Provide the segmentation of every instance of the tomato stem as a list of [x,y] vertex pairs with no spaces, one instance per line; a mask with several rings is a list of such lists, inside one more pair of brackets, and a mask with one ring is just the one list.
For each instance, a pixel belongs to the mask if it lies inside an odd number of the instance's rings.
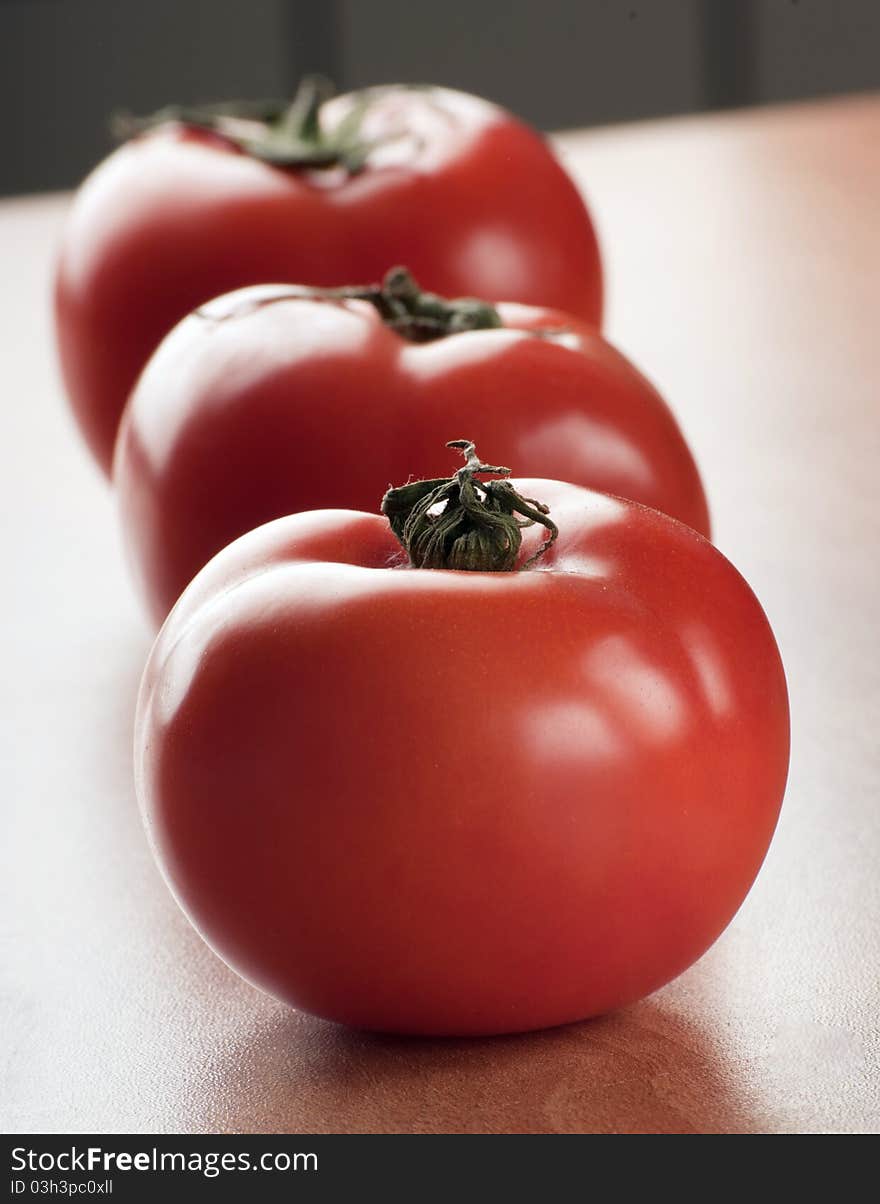
[[323,76],[309,75],[302,79],[293,100],[287,107],[277,122],[277,128],[291,139],[315,145],[321,141],[322,133],[320,127],[320,109],[323,103],[331,97],[335,90],[334,85]]
[[447,299],[421,289],[406,267],[396,266],[387,273],[381,285],[370,289],[348,291],[349,296],[369,301],[374,305],[387,325],[411,341],[423,342],[465,331],[500,328],[503,324],[497,309],[488,302],[474,298]]
[[380,285],[364,286],[346,286],[337,288],[299,287],[247,302],[216,319],[208,310],[196,311],[205,320],[222,321],[265,306],[293,299],[340,301],[360,299],[373,305],[386,325],[412,342],[425,342],[467,331],[502,328],[503,322],[496,307],[485,301],[474,298],[447,299],[421,289],[406,268],[397,265],[389,271]]
[[222,136],[249,155],[280,167],[317,169],[341,166],[351,175],[363,169],[368,155],[374,144],[362,138],[361,127],[368,105],[366,92],[355,100],[349,112],[332,131],[323,131],[320,121],[320,108],[335,92],[333,84],[322,76],[310,75],[303,78],[292,102],[270,100],[225,102],[190,106],[170,105],[145,118],[122,112],[114,116],[110,124],[116,137],[126,139],[166,123],[175,122],[210,130]]
[[[545,553],[558,536],[558,528],[548,516],[549,508],[541,502],[521,496],[507,479],[511,469],[483,463],[477,455],[474,443],[468,440],[454,440],[445,445],[461,451],[466,463],[452,477],[411,482],[388,490],[382,500],[381,509],[396,536],[406,551],[412,567],[472,571],[507,572],[514,570],[522,541],[522,529],[537,523],[545,527],[549,537],[521,567],[527,570]],[[498,475],[502,480],[476,481],[477,475]]]

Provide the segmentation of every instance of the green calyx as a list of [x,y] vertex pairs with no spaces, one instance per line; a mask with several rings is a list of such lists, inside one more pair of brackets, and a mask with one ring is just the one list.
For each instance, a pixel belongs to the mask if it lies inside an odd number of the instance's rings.
[[[509,572],[514,570],[522,542],[522,529],[537,523],[545,527],[549,537],[521,567],[527,570],[545,553],[558,536],[558,528],[548,516],[550,510],[545,504],[521,496],[506,478],[510,475],[510,469],[480,462],[473,442],[456,439],[445,446],[461,450],[466,463],[450,478],[416,481],[388,490],[382,501],[381,510],[407,554],[412,567],[487,572]],[[501,476],[501,480],[477,481],[476,476],[486,474]]]
[[[300,287],[293,291],[283,291],[264,298],[249,301],[218,320],[222,321],[245,312],[291,300],[344,301],[357,300],[367,302],[375,308],[385,325],[411,342],[427,342],[450,335],[470,331],[501,328],[503,323],[497,309],[487,302],[472,298],[445,299],[433,293],[422,291],[406,268],[396,267],[388,272],[381,284],[369,286],[345,286],[336,288]],[[207,320],[213,320],[206,310],[198,310],[199,315]]]
[[501,328],[503,324],[497,309],[487,302],[473,298],[447,299],[421,289],[406,268],[398,266],[389,270],[380,287],[361,290],[340,290],[351,298],[363,299],[373,304],[386,324],[411,341],[423,342],[466,331]]
[[243,101],[191,106],[168,106],[145,118],[139,118],[125,113],[117,115],[112,122],[113,132],[119,139],[125,139],[168,122],[178,122],[212,131],[226,138],[252,157],[280,167],[317,169],[341,166],[350,174],[360,172],[374,144],[363,139],[361,127],[368,103],[366,95],[357,102],[334,130],[326,132],[321,129],[320,108],[334,93],[333,85],[322,76],[307,76],[302,81],[292,102],[274,101]]

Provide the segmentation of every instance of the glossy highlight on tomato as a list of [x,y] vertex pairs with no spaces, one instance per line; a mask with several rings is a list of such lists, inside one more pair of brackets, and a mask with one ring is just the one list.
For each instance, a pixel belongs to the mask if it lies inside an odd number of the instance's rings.
[[329,507],[374,511],[390,482],[443,473],[449,456],[442,448],[450,434],[465,432],[505,463],[519,465],[525,473],[568,481],[637,500],[667,512],[708,536],[709,516],[699,473],[675,419],[653,386],[592,327],[558,311],[507,303],[497,305],[498,327],[465,331],[414,343],[367,301],[326,298],[284,286],[265,286],[229,294],[184,320],[168,337],[148,364],[128,407],[119,436],[113,474],[129,561],[149,612],[159,624],[192,577],[223,546],[262,523],[301,510]]
[[93,171],[76,195],[62,242],[56,282],[56,330],[63,378],[79,427],[100,465],[109,472],[119,420],[136,378],[161,338],[191,310],[217,296],[245,285],[283,281],[329,286],[379,279],[392,263],[406,262],[426,287],[451,296],[471,295],[553,306],[598,324],[602,306],[601,266],[595,233],[582,199],[543,139],[532,129],[488,101],[447,89],[398,85],[339,96],[316,107],[310,118],[326,144],[354,120],[362,149],[354,164],[349,156],[282,155],[253,137],[260,123],[222,118],[209,130],[186,119],[168,120],[130,140]]
[[[246,535],[214,558],[186,591],[158,637],[143,679],[136,723],[136,781],[153,853],[180,905],[210,946],[244,978],[295,1006],[356,1027],[405,1033],[482,1034],[527,1030],[594,1016],[647,994],[687,968],[718,936],[744,899],[767,851],[781,804],[788,766],[789,722],[784,672],[770,627],[750,588],[725,558],[695,531],[651,509],[554,481],[524,480],[515,488],[547,505],[560,534],[530,570],[492,573],[407,568],[383,517],[331,509],[283,518]],[[520,564],[547,533],[526,530]]]

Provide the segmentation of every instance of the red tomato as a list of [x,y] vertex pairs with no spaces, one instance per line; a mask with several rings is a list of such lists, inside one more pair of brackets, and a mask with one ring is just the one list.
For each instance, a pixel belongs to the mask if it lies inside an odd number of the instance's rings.
[[415,344],[365,300],[330,302],[266,286],[230,295],[185,320],[160,347],[138,383],[120,431],[114,472],[129,558],[151,614],[160,623],[193,575],[224,545],[263,522],[297,511],[334,505],[373,512],[390,481],[442,473],[447,458],[442,446],[450,433],[466,431],[504,463],[521,465],[524,471],[629,497],[663,510],[708,535],[709,517],[697,469],[672,415],[654,388],[593,329],[556,311],[503,304],[496,310],[505,328],[467,331]]
[[[762,862],[777,819],[788,769],[789,727],[785,679],[774,638],[758,601],[730,563],[696,532],[651,509],[554,481],[526,480],[517,489],[548,504],[559,539],[530,570],[494,573],[404,568],[385,520],[371,514],[324,510],[280,519],[246,535],[217,556],[188,588],[157,639],[141,687],[135,737],[137,790],[154,853],[179,903],[210,946],[244,978],[295,1006],[358,1027],[409,1033],[480,1034],[525,1030],[586,1018],[644,996],[684,970],[714,941],[739,907]],[[540,536],[527,531],[520,561],[536,549]]]
[[178,121],[167,122],[121,146],[87,179],[76,197],[62,244],[56,291],[57,334],[64,382],[81,430],[100,464],[109,471],[120,414],[142,366],[163,336],[192,309],[220,294],[245,285],[283,280],[330,286],[380,278],[391,263],[406,262],[426,286],[451,295],[469,294],[556,306],[597,324],[601,314],[601,270],[596,238],[582,198],[543,140],[531,129],[487,101],[446,89],[393,86],[337,97],[311,113],[314,129],[285,134],[283,127],[212,116],[213,131]]

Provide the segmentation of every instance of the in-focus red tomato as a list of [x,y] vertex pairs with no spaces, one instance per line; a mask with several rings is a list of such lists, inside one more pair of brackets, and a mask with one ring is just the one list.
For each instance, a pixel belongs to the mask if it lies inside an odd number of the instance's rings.
[[[140,379],[120,430],[114,472],[129,558],[149,610],[159,623],[198,570],[227,543],[264,522],[296,511],[334,506],[373,511],[389,483],[409,476],[432,477],[445,470],[448,433],[465,432],[507,464],[514,463],[530,474],[564,480],[635,499],[671,514],[708,536],[709,518],[699,474],[675,420],[655,389],[593,329],[559,312],[504,303],[497,308],[451,304],[411,294],[412,322],[379,316],[383,306],[355,300],[330,301],[265,286],[230,295],[187,319],[165,340]],[[454,330],[466,321],[503,321],[503,328],[470,330],[423,342],[423,309]],[[400,299],[379,289],[385,309]]]
[[240,286],[281,280],[327,286],[380,278],[391,263],[406,262],[425,286],[450,295],[466,294],[555,306],[598,324],[602,290],[599,252],[590,219],[578,192],[541,137],[503,110],[473,96],[439,88],[394,86],[345,95],[269,123],[200,112],[165,122],[126,143],[95,170],[77,194],[63,240],[56,289],[57,334],[64,382],[81,430],[100,464],[109,471],[119,418],[138,373],[162,337],[193,308]]
[[[787,774],[789,735],[786,683],[774,638],[756,598],[730,563],[696,532],[651,509],[556,482],[526,479],[516,489],[549,505],[560,537],[530,570],[477,572],[406,568],[383,518],[358,512],[320,511],[283,518],[245,536],[216,557],[187,590],[158,637],[142,683],[136,728],[136,779],[153,851],[179,903],[207,942],[246,979],[293,1005],[352,1026],[411,1033],[480,1034],[532,1029],[594,1015],[645,995],[685,969],[714,941],[740,905],[765,855],[776,822]],[[526,531],[520,563],[544,535]]]

